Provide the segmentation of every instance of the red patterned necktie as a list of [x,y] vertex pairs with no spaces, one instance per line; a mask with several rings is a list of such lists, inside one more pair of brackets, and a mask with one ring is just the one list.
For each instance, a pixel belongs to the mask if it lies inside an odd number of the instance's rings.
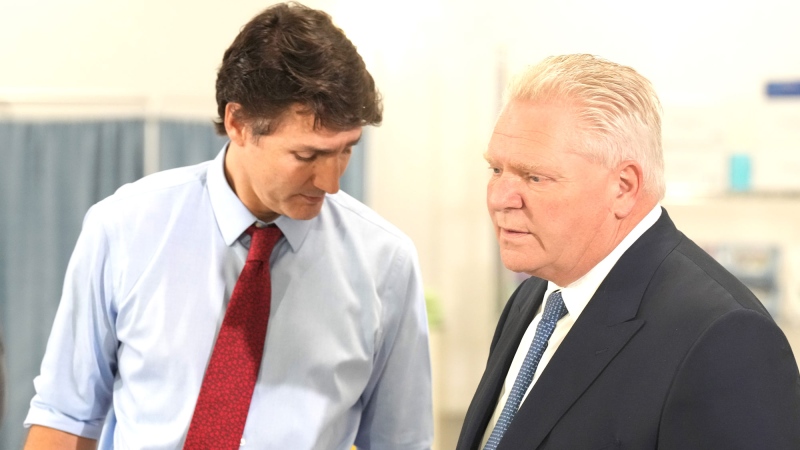
[[205,375],[184,446],[186,450],[221,449],[238,449],[241,440],[261,362],[270,310],[271,284],[270,280],[269,261],[273,247],[283,234],[276,226],[261,228],[251,225],[246,231],[252,238],[246,262],[232,293]]

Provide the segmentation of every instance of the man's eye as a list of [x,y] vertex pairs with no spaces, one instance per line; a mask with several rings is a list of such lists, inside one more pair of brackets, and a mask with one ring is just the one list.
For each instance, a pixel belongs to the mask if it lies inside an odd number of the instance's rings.
[[489,170],[494,174],[500,174],[501,172],[499,168],[493,167],[489,167]]
[[542,177],[533,175],[534,176],[530,176],[529,179],[534,182],[537,183],[541,181],[541,178]]
[[294,153],[295,158],[300,161],[306,162],[310,162],[316,159],[316,153],[312,152],[301,152],[299,153]]

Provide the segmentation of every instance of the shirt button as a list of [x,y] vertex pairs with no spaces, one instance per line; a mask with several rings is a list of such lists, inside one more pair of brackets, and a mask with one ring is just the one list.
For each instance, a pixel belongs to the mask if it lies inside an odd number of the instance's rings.
[[246,440],[243,438],[241,438],[240,444],[240,448],[241,447],[246,445]]

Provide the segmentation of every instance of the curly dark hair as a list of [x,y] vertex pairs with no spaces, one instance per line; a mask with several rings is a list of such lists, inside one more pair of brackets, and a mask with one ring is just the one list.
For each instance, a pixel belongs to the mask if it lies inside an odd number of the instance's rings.
[[277,4],[268,8],[247,23],[224,54],[215,85],[219,118],[214,121],[218,134],[225,135],[224,116],[227,103],[241,104],[234,114],[253,128],[254,135],[266,135],[274,131],[276,120],[294,104],[300,104],[315,116],[315,127],[343,130],[365,125],[379,125],[382,119],[382,102],[374,82],[356,48],[325,12],[312,9],[298,3],[292,2]]

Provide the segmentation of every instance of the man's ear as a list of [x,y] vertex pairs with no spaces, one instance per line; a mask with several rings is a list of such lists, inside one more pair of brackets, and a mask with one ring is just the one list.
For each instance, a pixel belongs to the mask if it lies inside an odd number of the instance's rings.
[[637,161],[628,160],[621,163],[614,172],[615,176],[614,182],[617,190],[613,208],[615,216],[619,219],[627,217],[641,197],[644,191],[644,174],[641,166]]
[[247,138],[246,133],[248,132],[246,125],[236,113],[241,108],[241,104],[230,102],[226,104],[225,110],[224,123],[227,134],[232,143],[239,147],[243,147]]

